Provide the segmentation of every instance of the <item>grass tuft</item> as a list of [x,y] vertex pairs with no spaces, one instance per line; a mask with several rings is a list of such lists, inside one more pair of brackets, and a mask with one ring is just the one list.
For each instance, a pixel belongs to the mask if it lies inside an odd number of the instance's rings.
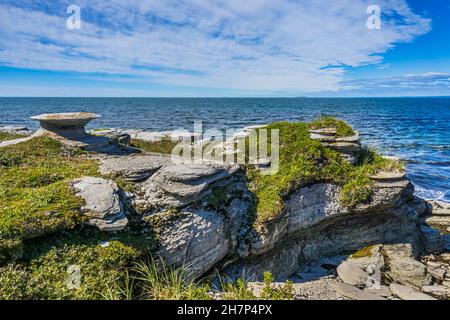
[[165,136],[160,139],[162,140],[154,141],[148,141],[137,139],[132,139],[130,145],[130,146],[144,150],[144,151],[165,154],[171,154],[173,148],[180,142],[174,141],[170,138],[171,137]]

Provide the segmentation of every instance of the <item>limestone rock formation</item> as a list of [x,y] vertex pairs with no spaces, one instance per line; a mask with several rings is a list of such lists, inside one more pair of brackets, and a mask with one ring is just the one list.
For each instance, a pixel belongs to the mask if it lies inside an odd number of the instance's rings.
[[210,269],[214,264],[218,262],[227,255],[232,244],[229,235],[229,226],[224,217],[211,210],[185,210],[176,213],[168,212],[163,212],[147,217],[147,219],[153,227],[158,237],[159,249],[156,254],[163,258],[167,264],[179,267],[186,267],[191,277],[197,277]]
[[358,287],[366,285],[369,277],[369,275],[364,271],[356,264],[346,261],[345,261],[339,265],[337,269],[337,272],[342,281],[347,284]]
[[357,162],[357,156],[361,148],[359,137],[358,133],[352,136],[346,137],[338,137],[336,134],[337,132],[335,128],[324,128],[320,129],[309,130],[311,139],[319,140],[323,146],[329,147],[335,150],[343,155],[344,159],[353,164]]
[[116,183],[112,181],[94,177],[86,177],[84,178],[76,179],[71,183],[76,195],[84,199],[86,205],[82,206],[82,213],[89,217],[88,223],[95,226],[101,230],[110,232],[122,230],[127,226],[128,220],[125,214],[124,206],[119,196],[120,191]]
[[212,163],[205,163],[203,164],[179,164],[181,165],[170,164],[161,168],[141,185],[141,192],[137,197],[136,202],[140,208],[146,211],[161,208],[178,208],[199,200],[211,193],[213,187],[223,187],[230,183],[230,179],[233,173],[237,171],[239,167],[235,165],[224,165]]
[[426,266],[414,258],[413,249],[410,244],[394,244],[384,246],[383,250],[387,258],[387,263],[389,270],[387,274],[391,279],[401,284],[402,284],[419,289],[424,286],[430,285],[432,282],[431,276],[427,272]]

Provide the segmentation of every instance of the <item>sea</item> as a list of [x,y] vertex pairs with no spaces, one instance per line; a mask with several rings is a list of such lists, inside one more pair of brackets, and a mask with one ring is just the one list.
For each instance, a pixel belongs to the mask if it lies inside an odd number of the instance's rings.
[[424,198],[450,202],[450,98],[439,97],[415,98],[230,98],[15,98],[0,98],[0,125],[23,125],[36,130],[39,124],[29,119],[32,115],[47,113],[85,111],[99,114],[102,117],[90,123],[89,128],[106,128],[139,129],[154,131],[181,129],[194,130],[194,121],[202,121],[203,129],[216,128],[220,130],[231,128],[237,129],[250,125],[263,124],[275,121],[308,121],[323,115],[331,115],[343,119],[359,131],[362,143],[375,148],[383,154],[398,157],[406,162],[407,176],[415,186],[416,194]]

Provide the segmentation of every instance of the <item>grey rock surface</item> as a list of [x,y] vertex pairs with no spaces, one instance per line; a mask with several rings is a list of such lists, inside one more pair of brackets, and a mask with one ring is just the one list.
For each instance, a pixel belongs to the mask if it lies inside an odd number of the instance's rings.
[[335,185],[327,183],[319,183],[311,186],[302,188],[290,196],[286,203],[286,210],[289,217],[288,226],[288,232],[292,233],[311,226],[318,223],[331,216],[343,213],[347,213],[349,209],[343,208],[339,204],[339,194],[340,188]]
[[404,300],[436,300],[436,299],[430,296],[412,288],[404,285],[398,284],[391,284],[390,287],[391,292],[395,295]]
[[401,284],[419,289],[424,286],[430,285],[432,282],[431,276],[427,273],[426,266],[422,263],[414,259],[413,250],[410,244],[395,244],[393,245],[384,245],[383,250],[387,259],[388,270],[387,274],[392,280]]
[[71,184],[76,195],[84,199],[85,203],[81,209],[83,214],[89,217],[89,224],[95,226],[101,230],[110,232],[122,230],[127,226],[128,222],[123,205],[119,196],[120,191],[116,183],[110,180],[94,177],[86,177],[74,180]]
[[224,186],[231,182],[232,174],[240,168],[234,165],[223,165],[212,163],[197,164],[184,164],[180,165],[170,164],[161,168],[141,185],[141,193],[136,200],[140,205],[143,210],[149,210],[157,208],[178,208],[199,200],[205,196],[211,193],[211,187]]
[[231,242],[228,234],[229,230],[228,226],[225,221],[224,217],[213,211],[207,210],[185,210],[176,213],[164,212],[152,215],[145,219],[155,226],[158,240],[158,249],[157,254],[165,260],[168,265],[173,265],[179,267],[186,266],[189,271],[189,275],[193,278],[202,275],[228,254],[231,246]]
[[101,174],[108,175],[119,176],[123,177],[127,180],[137,182],[147,179],[159,169],[164,166],[170,164],[170,157],[158,154],[138,154],[134,155],[109,157],[101,159],[99,169]]
[[343,282],[349,285],[359,287],[364,287],[367,283],[369,276],[366,272],[361,269],[358,265],[347,261],[344,261],[338,266],[337,271],[338,275]]
[[341,294],[351,299],[356,300],[387,300],[381,296],[367,292],[355,287],[345,283],[339,282],[338,282],[334,284],[334,286],[335,290]]

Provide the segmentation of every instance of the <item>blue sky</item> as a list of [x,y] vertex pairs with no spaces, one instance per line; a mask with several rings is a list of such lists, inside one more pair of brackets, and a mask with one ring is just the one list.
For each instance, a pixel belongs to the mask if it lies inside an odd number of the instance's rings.
[[[306,0],[115,0],[25,1],[0,0],[0,96],[285,96],[450,96],[450,0],[342,0],[332,1]],[[66,27],[67,7],[74,4],[81,8],[81,29],[70,30]],[[377,4],[381,10],[381,30],[367,29],[367,7]]]

